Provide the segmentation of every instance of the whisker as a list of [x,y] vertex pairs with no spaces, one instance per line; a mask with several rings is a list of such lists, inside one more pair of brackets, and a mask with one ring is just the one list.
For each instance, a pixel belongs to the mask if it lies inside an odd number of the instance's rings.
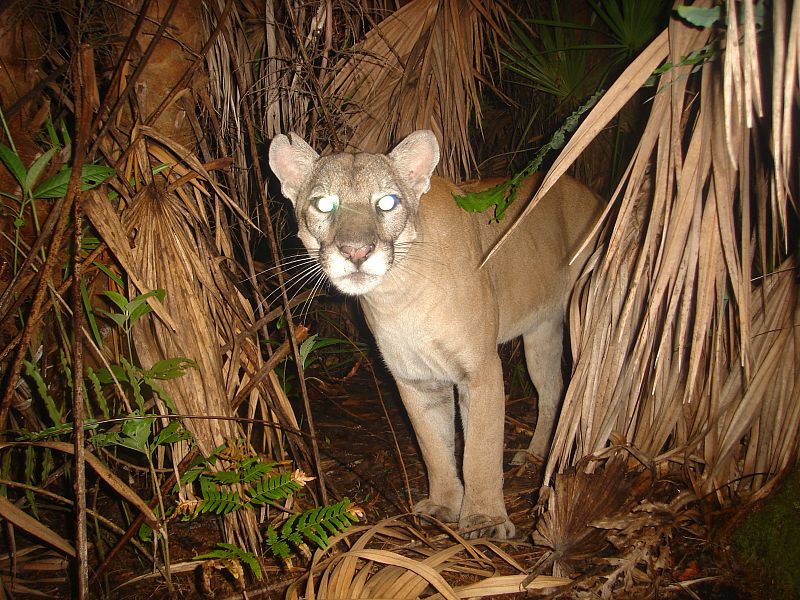
[[[303,289],[305,283],[313,280],[318,275],[324,278],[324,273],[321,266],[315,262],[308,265],[304,269],[297,273],[292,275],[289,279],[284,282],[284,287],[286,291],[287,298],[291,300]],[[269,293],[265,299],[265,302],[271,304],[279,298],[280,294],[280,288],[277,288]]]
[[[281,264],[281,268],[284,270],[288,270],[296,266],[316,261],[317,258],[306,253],[303,254],[284,258]],[[278,265],[274,265],[263,270],[256,275],[272,272],[278,272]]]
[[402,274],[410,274],[410,275],[424,280],[434,285],[438,285],[437,280],[428,274],[423,273],[423,272],[412,268],[406,264],[400,264],[395,266],[395,268],[386,273],[394,277],[398,277]]
[[303,306],[300,312],[304,324],[310,313],[311,302],[321,288],[328,283],[327,279],[324,273],[321,270],[319,276]]
[[418,246],[427,245],[422,242],[406,242],[395,246],[395,256],[399,258],[398,262],[413,261],[422,264],[428,264],[444,266],[445,263],[439,259],[437,253],[433,253],[412,252]]
[[303,288],[308,282],[313,280],[318,275],[324,276],[324,273],[321,267],[317,262],[308,266],[302,271],[296,274],[287,284],[287,295]]
[[[286,271],[290,270],[304,264],[316,261],[315,257],[305,253],[284,257],[281,264],[281,270]],[[263,275],[268,274],[266,278],[271,279],[277,275],[278,269],[278,265],[273,265],[255,273],[253,276],[249,276],[240,281],[239,284],[245,283],[253,279]]]

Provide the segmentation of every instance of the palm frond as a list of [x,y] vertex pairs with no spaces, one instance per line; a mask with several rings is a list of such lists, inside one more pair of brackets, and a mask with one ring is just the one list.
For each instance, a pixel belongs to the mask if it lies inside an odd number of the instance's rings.
[[[795,141],[786,126],[796,115],[796,62],[775,63],[772,85],[762,86],[759,64],[765,51],[781,57],[796,53],[797,42],[782,30],[758,40],[753,2],[728,3],[727,27],[722,38],[713,38],[714,29],[697,29],[676,18],[618,80],[578,130],[544,180],[542,194],[625,101],[624,87],[638,85],[668,54],[671,64],[660,78],[650,117],[633,159],[607,213],[617,212],[581,290],[576,292],[570,314],[575,364],[544,481],[586,457],[604,453],[613,438],[636,451],[644,463],[661,469],[677,467],[695,488],[698,498],[711,493],[724,505],[737,494],[752,497],[797,458],[800,435],[797,407],[800,307],[796,280],[797,258],[793,243],[797,213],[789,198],[795,197],[796,166],[792,164]],[[685,58],[721,45],[723,61],[706,61],[697,69]],[[788,21],[785,3],[776,3],[772,22],[791,22],[790,31],[798,31],[797,7]],[[759,89],[772,90],[772,109],[759,97]],[[770,146],[770,158],[751,152],[765,142]]]
[[[491,542],[470,543],[447,531],[446,538],[455,538],[448,546],[434,547],[425,541],[414,527],[399,519],[391,518],[370,526],[354,526],[344,533],[332,536],[327,547],[314,553],[309,572],[291,584],[287,591],[287,598],[347,598],[358,597],[381,598],[449,598],[486,597],[563,586],[571,581],[565,578],[546,576],[529,577],[515,560]],[[498,575],[494,562],[500,563],[514,571],[513,575]],[[449,582],[457,577],[459,584]],[[465,577],[472,581],[463,583]]]
[[433,130],[444,149],[439,172],[456,180],[474,171],[474,158],[469,143],[469,134],[472,121],[480,128],[482,123],[479,90],[486,59],[484,52],[486,36],[503,36],[506,29],[503,11],[497,2],[462,2],[454,0],[413,0],[382,21],[333,68],[333,75],[326,91],[334,113],[338,115],[345,128],[345,140],[348,149],[360,151],[385,151],[394,142],[416,129],[427,128]]

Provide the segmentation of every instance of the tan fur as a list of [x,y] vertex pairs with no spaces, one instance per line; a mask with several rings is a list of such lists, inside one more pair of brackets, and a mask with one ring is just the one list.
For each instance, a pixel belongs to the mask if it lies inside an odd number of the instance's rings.
[[[471,536],[513,537],[515,529],[507,514],[502,493],[503,470],[504,387],[497,344],[522,334],[529,373],[539,395],[539,419],[529,451],[543,456],[547,451],[562,390],[561,360],[565,311],[570,292],[587,256],[580,257],[571,267],[567,264],[598,217],[602,202],[587,188],[567,176],[558,182],[482,270],[477,267],[538,187],[537,176],[526,181],[502,224],[489,225],[487,215],[466,213],[455,204],[452,194],[461,192],[453,183],[434,177],[428,180],[439,151],[428,132],[415,132],[390,155],[340,155],[316,160],[298,138],[284,138],[270,150],[270,163],[297,207],[301,238],[310,251],[330,246],[348,249],[361,243],[369,259],[354,269],[385,274],[358,291],[367,274],[346,275],[340,289],[357,295],[379,348],[394,377],[418,439],[428,471],[430,496],[415,505],[415,511],[456,523]],[[341,212],[330,216],[326,239],[312,238],[325,228],[315,226],[316,212],[302,200],[322,178],[324,191],[341,197]],[[359,205],[355,198],[375,189],[399,189],[403,208],[384,213],[373,207],[374,198]],[[348,229],[346,242],[334,237],[341,228],[338,219],[347,219],[346,205],[364,224],[364,236],[356,241]],[[465,439],[461,478],[455,455],[455,387],[458,391],[458,402]],[[338,251],[319,258],[328,274],[347,270]],[[291,169],[298,152],[313,165],[296,174]],[[390,256],[392,243],[403,251]],[[377,214],[373,226],[367,215],[371,211]],[[333,164],[332,176],[324,176],[325,169]],[[470,187],[487,187],[492,182],[483,182]],[[419,170],[427,173],[420,185]]]

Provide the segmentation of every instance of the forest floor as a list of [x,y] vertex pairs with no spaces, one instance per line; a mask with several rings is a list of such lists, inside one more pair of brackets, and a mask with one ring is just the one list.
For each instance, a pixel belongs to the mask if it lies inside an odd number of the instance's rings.
[[[410,503],[424,498],[427,490],[426,474],[411,426],[398,397],[389,384],[381,394],[386,414],[369,383],[350,382],[341,394],[329,394],[315,399],[313,406],[326,478],[339,496],[346,496],[365,509],[370,522],[409,512]],[[772,597],[769,593],[770,586],[755,573],[738,566],[726,542],[690,539],[679,536],[672,540],[674,566],[657,584],[635,586],[628,595],[613,594],[615,598],[661,598],[717,600],[755,600]],[[542,472],[541,465],[531,463],[521,466],[510,465],[510,459],[518,449],[526,449],[535,421],[535,398],[511,398],[507,403],[504,473],[504,492],[507,509],[517,531],[517,539],[500,545],[522,565],[528,567],[534,565],[546,551],[532,544],[530,535],[535,525],[534,517]],[[551,592],[550,598],[579,598],[578,591]],[[540,597],[530,593],[502,596],[506,598]],[[578,568],[574,576],[576,580],[591,575]],[[403,458],[403,465],[397,457],[394,438]],[[684,587],[684,581],[699,582]],[[385,414],[391,421],[390,429]]]
[[[385,517],[409,514],[411,503],[425,497],[427,485],[425,470],[409,422],[388,377],[377,377],[383,382],[378,390],[371,376],[363,372],[346,382],[330,385],[312,377],[309,386],[324,476],[334,501],[346,496],[365,511],[367,523],[374,524]],[[614,593],[613,598],[640,598],[740,600],[780,597],[762,575],[735,563],[724,536],[717,540],[694,539],[688,534],[677,534],[670,541],[672,567],[662,571],[658,581],[634,583],[629,593]],[[505,495],[507,508],[517,530],[517,539],[497,544],[522,566],[528,568],[535,564],[547,550],[531,543],[537,494],[541,479],[541,466],[532,463],[519,467],[508,464],[515,450],[526,447],[535,418],[535,398],[516,397],[507,402],[506,433]],[[126,552],[108,571],[105,586],[107,597],[125,599],[194,598],[211,597],[202,595],[199,569],[175,574],[171,593],[158,575],[146,576],[148,566]],[[304,573],[303,559],[298,556],[291,571],[279,563],[266,570],[264,579],[249,586],[245,597],[234,580],[216,572],[211,574],[211,586],[217,598],[282,598],[289,583]],[[199,553],[208,551],[221,537],[214,518],[206,518],[190,523],[175,523],[170,526],[170,558],[172,564],[187,564]],[[600,597],[587,595],[586,581],[597,576],[596,561],[584,571],[577,564],[574,575],[576,587],[550,593],[549,598]],[[51,581],[42,580],[41,592],[52,598],[70,597],[55,576]],[[429,525],[416,521],[422,532],[438,533]],[[502,596],[506,598],[543,597],[528,593]],[[100,510],[111,517],[114,507]],[[22,595],[17,598],[42,597],[38,594]]]

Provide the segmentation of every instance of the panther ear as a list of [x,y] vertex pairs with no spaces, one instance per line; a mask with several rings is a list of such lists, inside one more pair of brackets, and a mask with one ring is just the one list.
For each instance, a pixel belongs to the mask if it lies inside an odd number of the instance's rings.
[[399,173],[411,187],[417,198],[429,190],[431,176],[440,158],[439,146],[436,138],[431,130],[418,130],[409,135],[388,155],[393,161]]
[[283,194],[294,203],[301,187],[310,174],[315,162],[320,157],[307,143],[294,133],[290,133],[288,137],[282,134],[277,136],[273,139],[269,149],[269,160],[270,168],[280,181]]

